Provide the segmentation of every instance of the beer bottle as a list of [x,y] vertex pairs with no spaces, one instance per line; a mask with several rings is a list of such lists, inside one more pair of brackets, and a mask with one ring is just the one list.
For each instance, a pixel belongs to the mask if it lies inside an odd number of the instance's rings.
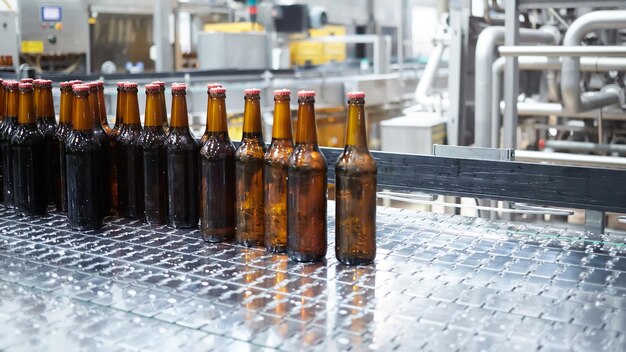
[[268,251],[276,253],[285,253],[287,244],[287,182],[288,160],[293,150],[290,101],[290,90],[285,89],[274,91],[274,115],[271,144],[265,155],[264,170],[265,235],[265,246]]
[[[4,120],[6,101],[6,94],[5,96],[6,85],[4,80],[0,78],[0,137],[4,126]],[[2,152],[0,147],[0,203],[3,203],[3,178],[2,157]]]
[[192,228],[198,226],[199,216],[198,189],[198,148],[197,143],[189,128],[186,98],[186,84],[173,84],[171,88],[172,92],[172,109],[169,133],[165,143],[167,163],[168,203],[168,224],[175,228]]
[[161,115],[162,117],[161,124],[164,130],[167,132],[169,128],[168,125],[168,117],[166,105],[165,92],[165,82],[161,81],[155,81],[151,83],[153,84],[157,84],[159,87],[159,100]]
[[200,141],[200,146],[204,145],[208,139],[211,133],[209,129],[210,119],[211,119],[210,115],[212,112],[212,107],[211,109],[212,102],[212,98],[210,92],[211,89],[214,88],[221,87],[221,84],[217,83],[211,83],[207,84],[207,90],[208,98],[207,102],[206,125],[204,133],[201,138]]
[[104,95],[104,81],[96,81],[98,86],[97,96],[98,98],[98,102],[99,116],[100,124],[107,135],[109,135],[111,131],[111,127],[110,127],[108,122],[105,102]]
[[263,187],[263,160],[266,149],[263,139],[260,106],[260,89],[245,89],[245,96],[243,133],[240,145],[237,149],[235,155],[236,203],[235,202],[236,232],[235,239],[237,243],[247,246],[262,246],[264,242],[264,210]]
[[114,213],[118,211],[118,161],[119,155],[118,140],[121,129],[123,125],[123,116],[125,112],[126,104],[126,92],[124,86],[125,82],[117,82],[117,94],[116,115],[114,127],[111,130],[109,137],[110,171],[110,184],[111,206]]
[[210,242],[233,241],[235,234],[235,149],[228,134],[225,95],[226,90],[221,87],[214,87],[209,92],[211,101],[207,129],[209,133],[206,141],[202,146],[200,153],[201,163],[201,231],[204,240]]
[[15,81],[8,81],[6,84],[5,114],[3,120],[2,134],[0,134],[0,148],[2,152],[3,178],[3,201],[5,206],[10,207],[15,207],[14,188],[14,177],[12,155],[11,139],[17,128],[19,104],[19,82]]
[[376,179],[377,169],[376,163],[369,151],[367,142],[364,103],[365,94],[361,92],[349,92],[348,97],[348,116],[346,134],[346,145],[335,166],[336,188],[336,209],[335,248],[337,260],[345,264],[350,265],[369,264],[375,259],[376,251],[376,192],[377,183]]
[[295,148],[288,161],[288,188],[287,205],[288,227],[287,252],[290,259],[299,262],[305,262],[320,261],[324,259],[327,249],[327,168],[326,159],[319,149],[317,138],[314,103],[315,91],[299,91],[298,96],[298,116],[295,141]]
[[69,225],[72,229],[81,230],[92,230],[102,227],[104,214],[102,210],[103,196],[101,180],[102,169],[106,166],[102,164],[102,147],[93,130],[94,124],[94,116],[90,104],[94,99],[90,98],[94,93],[90,85],[79,84],[74,86],[74,100],[72,112],[72,130],[66,142],[66,171],[67,175],[68,217]]
[[45,215],[47,211],[48,197],[48,191],[46,185],[46,176],[44,169],[48,161],[45,155],[45,138],[37,128],[34,107],[32,83],[19,83],[19,102],[18,125],[11,139],[15,204],[18,211],[33,215]]
[[48,80],[35,80],[37,83],[38,99],[38,103],[34,103],[37,109],[36,118],[38,130],[43,134],[45,141],[45,158],[46,162],[42,166],[43,170],[46,175],[46,182],[48,193],[48,204],[54,204],[53,182],[54,178],[52,172],[52,162],[54,146],[54,135],[57,123],[54,108],[52,93],[52,81]]
[[138,88],[138,83],[127,82],[124,86],[126,97],[126,107],[123,119],[123,124],[117,142],[118,167],[117,172],[118,198],[118,208],[119,216],[127,218],[141,218],[144,212],[143,199],[143,172],[142,168],[143,162],[141,154],[141,146],[139,143],[139,139],[142,129],[139,116],[138,100],[137,96]]
[[[95,137],[99,142],[101,146],[101,152],[97,154],[101,157],[101,160],[102,165],[109,165],[110,163],[109,150],[110,140],[109,136],[103,128],[99,105],[99,99],[98,95],[99,91],[98,82],[94,81],[86,83],[89,88],[89,94],[88,98],[90,111],[92,115],[90,121],[92,121],[92,130]],[[100,197],[102,210],[105,215],[109,215],[111,212],[111,197],[105,186],[110,184],[109,179],[110,172],[106,166],[101,169],[100,180],[101,188],[103,195]]]
[[67,212],[67,184],[66,161],[66,142],[72,129],[72,115],[73,93],[72,87],[74,84],[71,81],[67,82],[61,82],[60,87],[61,94],[60,101],[60,107],[59,122],[54,135],[54,144],[52,160],[52,170],[54,187],[53,188],[55,203],[57,211]]
[[146,94],[146,103],[144,128],[141,133],[140,138],[140,145],[142,146],[144,197],[144,221],[150,224],[162,225],[167,223],[167,167],[164,143],[165,143],[166,135],[162,125],[162,114],[160,100],[160,86],[156,84],[149,84],[145,86]]

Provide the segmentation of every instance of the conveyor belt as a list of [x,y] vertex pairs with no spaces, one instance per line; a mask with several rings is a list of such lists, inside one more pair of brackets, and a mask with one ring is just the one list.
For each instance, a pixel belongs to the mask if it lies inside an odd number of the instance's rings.
[[605,243],[585,243],[583,233],[557,228],[384,208],[378,208],[378,256],[375,267],[347,267],[338,264],[333,253],[334,203],[329,204],[329,252],[326,263],[306,265],[289,262],[285,256],[267,254],[263,249],[247,249],[228,244],[209,245],[202,242],[197,231],[181,231],[163,227],[155,228],[133,221],[112,218],[101,233],[79,233],[68,230],[64,217],[55,213],[43,218],[20,217],[0,206],[0,351],[70,350],[253,350],[268,347],[289,351],[305,348],[318,351],[335,350],[473,350],[607,350],[622,351],[626,349],[626,250],[621,237],[605,236]]

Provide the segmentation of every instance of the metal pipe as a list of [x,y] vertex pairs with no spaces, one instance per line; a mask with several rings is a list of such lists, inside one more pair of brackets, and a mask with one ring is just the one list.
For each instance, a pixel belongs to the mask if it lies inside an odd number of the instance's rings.
[[544,149],[551,149],[557,151],[586,152],[601,152],[610,153],[615,152],[623,154],[626,154],[626,145],[620,144],[601,144],[589,142],[585,142],[562,140],[546,140]]
[[[566,110],[573,112],[578,112],[585,111],[610,105],[620,103],[621,99],[617,93],[613,92],[607,92],[597,93],[581,96],[580,79],[580,62],[578,58],[568,58],[563,58],[563,62],[561,70],[561,88],[563,99],[563,104]],[[597,11],[588,13],[578,18],[571,24],[564,37],[563,42],[563,46],[576,45],[580,45],[585,34],[598,29],[617,29],[626,28],[626,11]]]
[[528,56],[568,57],[596,57],[600,56],[613,57],[622,57],[626,56],[626,47],[620,46],[538,46],[520,45],[518,46],[502,46],[498,48],[500,55],[505,57]]
[[566,165],[611,168],[626,169],[626,158],[620,157],[600,156],[550,152],[546,152],[523,150],[516,150],[515,153],[516,161],[540,163],[550,163]]
[[[608,109],[600,109],[592,110],[576,113],[572,113],[565,110],[559,103],[540,103],[518,102],[517,107],[519,116],[548,116],[553,115],[565,117],[585,119],[597,119],[601,116],[603,120],[626,121],[626,113],[617,109],[606,110]],[[501,110],[504,111],[504,102],[501,102]]]
[[[499,147],[499,141],[501,108],[502,74],[504,69],[505,57],[500,57],[494,63],[492,67],[493,82],[491,92],[492,92],[491,105],[491,147]],[[580,70],[584,72],[605,72],[615,70],[626,70],[626,58],[586,57],[580,59]],[[535,56],[522,56],[518,57],[520,69],[529,70],[557,70],[561,65],[561,61],[559,58]],[[565,114],[564,110],[560,104],[543,105],[538,111],[544,111],[535,115],[544,115],[549,111],[549,115],[589,118],[597,118],[601,115],[599,111],[592,111],[587,114]],[[531,104],[544,104],[542,103],[518,103],[518,109],[522,108],[525,110],[517,112],[522,116],[532,111]],[[607,120],[607,116],[616,117],[615,120],[623,120],[626,115],[614,111],[614,112],[602,111],[602,118]]]
[[[495,48],[504,43],[505,35],[505,27],[496,26],[487,28],[481,32],[476,43],[475,74],[475,146],[484,147],[489,146],[491,131],[489,110],[491,106],[490,98],[491,94],[484,94],[492,88],[492,66],[496,58]],[[557,39],[552,33],[541,30],[525,29],[520,29],[520,41],[524,43],[555,43]]]
[[429,95],[431,88],[436,77],[439,65],[444,52],[445,46],[442,42],[438,42],[430,56],[421,78],[415,91],[415,100],[430,111],[434,110],[435,105],[437,105],[439,99]]

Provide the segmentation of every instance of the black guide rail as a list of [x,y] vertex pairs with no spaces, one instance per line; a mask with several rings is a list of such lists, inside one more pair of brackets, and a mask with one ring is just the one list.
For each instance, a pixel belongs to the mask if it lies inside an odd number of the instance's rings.
[[[519,202],[541,205],[626,213],[626,170],[555,165],[507,161],[493,161],[395,153],[372,151],[378,166],[378,187],[384,189],[423,192],[433,194],[468,197]],[[329,182],[334,183],[334,165],[342,150],[338,148],[322,148],[329,165]]]

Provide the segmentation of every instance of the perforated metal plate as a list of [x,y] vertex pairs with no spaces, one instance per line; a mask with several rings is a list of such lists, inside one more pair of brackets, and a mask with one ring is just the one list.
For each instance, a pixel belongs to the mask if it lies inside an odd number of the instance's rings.
[[228,244],[203,244],[197,231],[181,231],[163,227],[151,227],[132,220],[110,219],[102,232],[79,233],[69,230],[63,216],[54,213],[44,218],[21,217],[0,206],[0,350],[15,351],[58,350],[255,350],[263,348],[325,350],[495,350],[626,350],[626,249],[622,238],[616,235],[605,236],[603,243],[586,242],[584,234],[563,229],[386,208],[378,208],[378,256],[375,266],[349,267],[338,264],[333,253],[334,205],[329,203],[329,252],[326,263],[306,265],[289,262],[285,256],[268,254],[263,249],[247,249]]

